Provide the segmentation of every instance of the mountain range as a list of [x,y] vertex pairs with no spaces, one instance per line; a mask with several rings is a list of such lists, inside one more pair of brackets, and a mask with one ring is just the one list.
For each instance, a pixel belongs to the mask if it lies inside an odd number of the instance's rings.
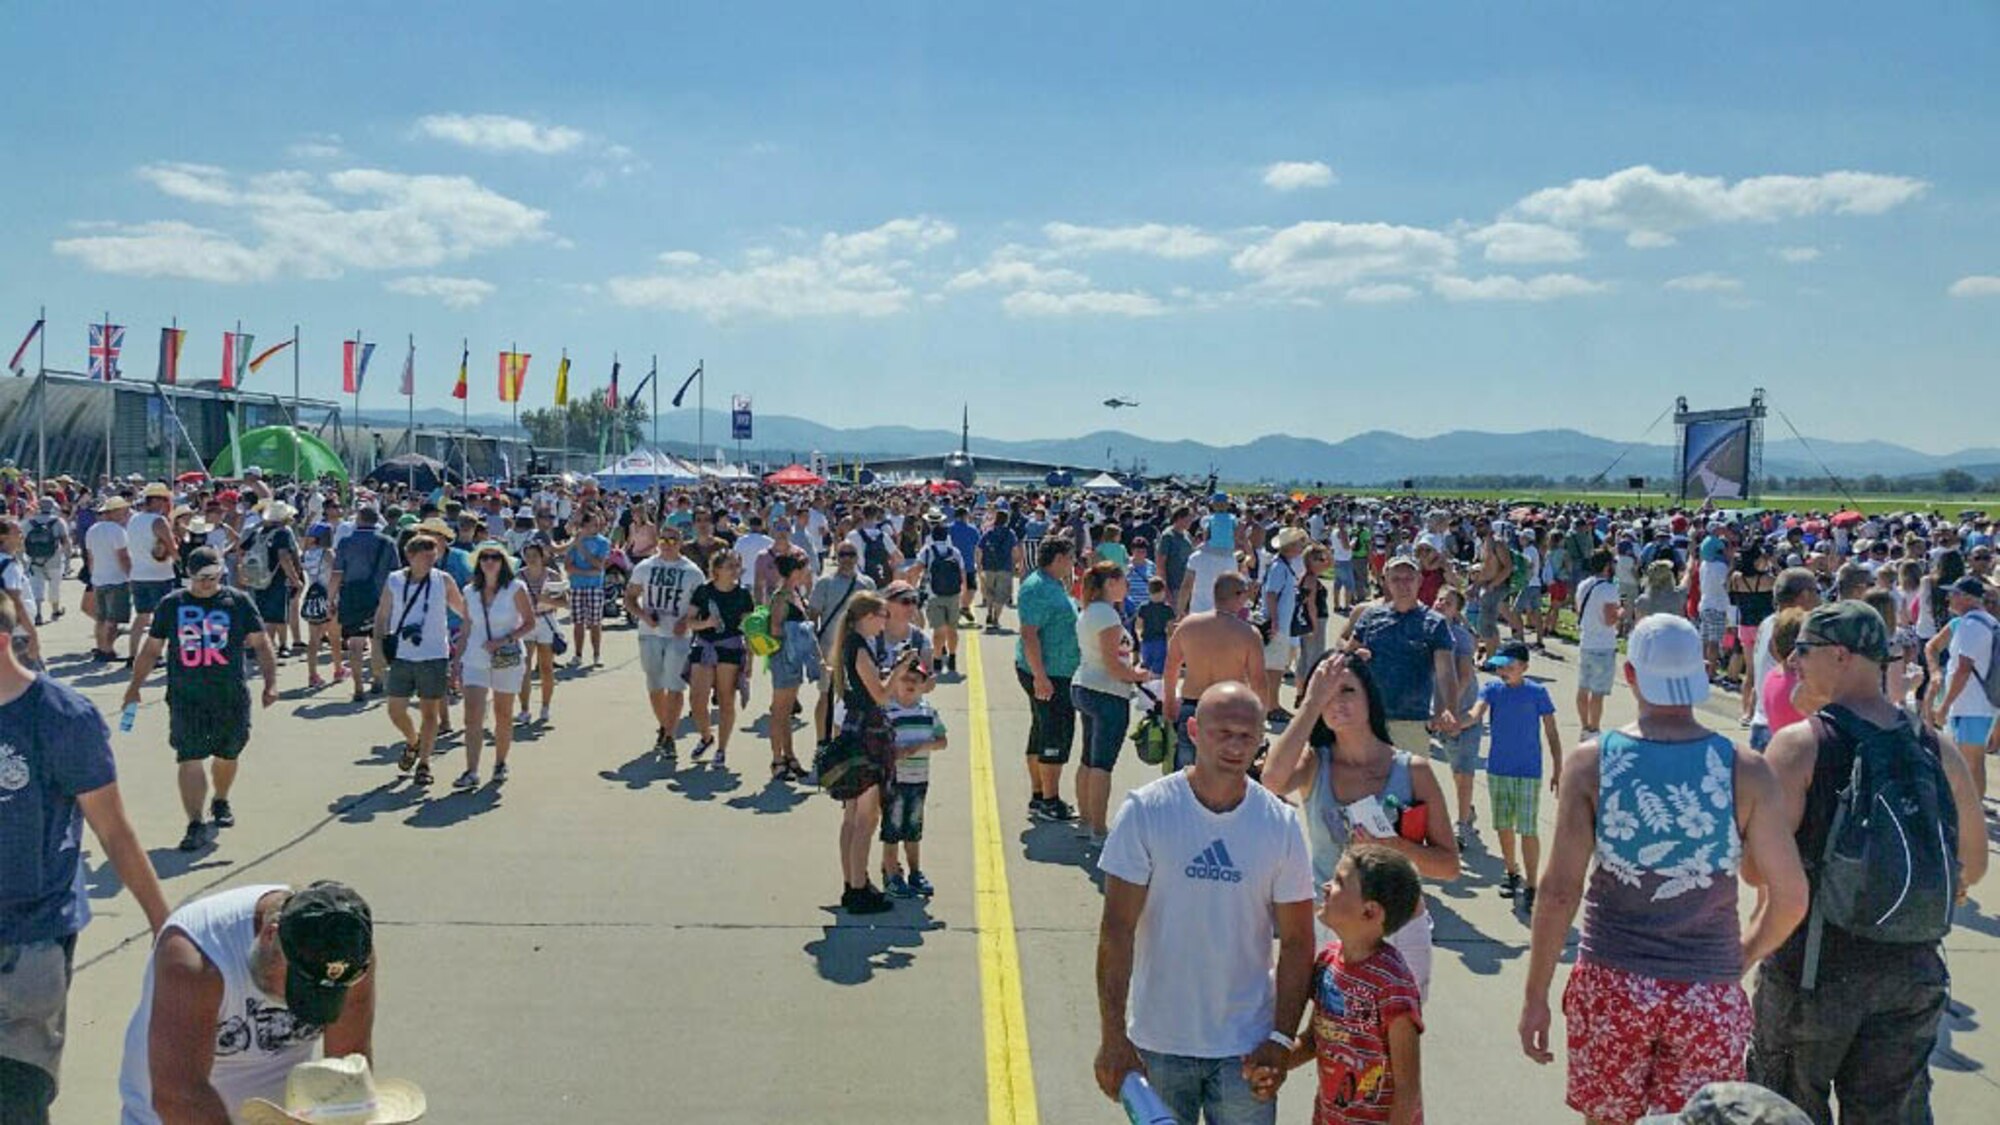
[[[1216,475],[1225,480],[1377,485],[1407,478],[1500,475],[1589,478],[1601,472],[1614,489],[1629,475],[1661,480],[1673,476],[1673,446],[1620,442],[1566,428],[1515,433],[1459,431],[1417,438],[1376,429],[1334,441],[1278,433],[1238,445],[1216,446],[1188,440],[1164,441],[1103,429],[1076,437],[1013,441],[971,437],[972,454],[1051,462],[1080,468],[1131,467],[1137,461],[1149,474]],[[1894,478],[1960,468],[1982,478],[2000,473],[2000,448],[1974,448],[1934,455],[1885,441],[1766,439],[1763,470],[1767,476],[1823,476],[1828,470],[1851,479],[1873,474]],[[814,450],[834,457],[904,457],[943,453],[958,448],[957,432],[892,425],[844,429],[786,415],[760,415],[755,419],[756,439],[745,444],[745,456],[765,462],[804,461]],[[663,445],[677,453],[690,453],[696,428],[693,410],[662,419]],[[709,410],[703,422],[708,446],[731,451],[728,412]],[[428,409],[415,412],[419,425],[456,429],[462,420],[455,411]],[[512,424],[505,415],[472,415],[469,423],[486,433],[509,433]],[[367,421],[388,426],[402,426],[404,415],[369,415]]]

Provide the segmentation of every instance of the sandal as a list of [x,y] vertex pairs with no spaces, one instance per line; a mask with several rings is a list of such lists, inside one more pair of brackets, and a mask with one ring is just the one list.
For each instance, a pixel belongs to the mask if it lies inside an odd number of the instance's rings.
[[809,771],[794,757],[788,755],[784,761],[784,767],[792,780],[802,780],[809,776]]
[[715,742],[713,735],[703,734],[700,738],[692,753],[694,759],[699,760],[703,758]]
[[428,763],[417,767],[413,776],[414,784],[419,787],[429,787],[433,782],[433,776]]
[[418,749],[412,744],[406,742],[405,746],[399,757],[398,768],[399,772],[409,774],[416,765],[419,755]]

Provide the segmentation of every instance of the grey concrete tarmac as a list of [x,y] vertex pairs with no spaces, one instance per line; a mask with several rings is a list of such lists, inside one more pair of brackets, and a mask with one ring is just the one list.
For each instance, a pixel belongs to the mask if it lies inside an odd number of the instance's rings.
[[[427,794],[395,778],[395,735],[378,701],[354,709],[343,686],[307,694],[301,661],[280,665],[287,698],[259,716],[234,799],[239,825],[190,858],[172,850],[182,828],[157,674],[134,732],[113,735],[125,800],[175,902],[223,887],[337,876],[362,890],[376,910],[382,962],[376,1042],[379,1070],[423,1084],[437,1121],[980,1121],[988,1110],[976,923],[966,687],[949,676],[934,695],[954,742],[934,760],[924,864],[939,894],[870,920],[837,914],[836,804],[803,788],[766,784],[768,751],[758,732],[768,696],[761,676],[725,768],[690,762],[688,737],[675,769],[651,761],[652,731],[630,631],[608,630],[604,666],[560,683],[553,726],[517,743],[505,789],[450,793],[463,753],[453,738]],[[1040,1120],[1118,1121],[1090,1077],[1098,1037],[1093,966],[1101,896],[1072,831],[1026,821],[1026,699],[1011,675],[1012,636],[981,638],[995,774]],[[1440,946],[1426,1022],[1426,1097],[1431,1121],[1564,1121],[1561,1070],[1523,1060],[1515,1037],[1527,928],[1494,891],[1498,856],[1475,850],[1460,883],[1429,889]],[[58,1123],[115,1120],[118,1061],[144,963],[143,919],[87,839],[94,920],[79,947]],[[1968,909],[1948,943],[1959,1004],[1934,1067],[1939,1121],[2000,1119],[2000,1035],[1984,1025],[2000,1006],[2000,920]],[[46,630],[56,674],[88,693],[114,722],[125,671],[75,663],[88,638],[74,614]],[[1568,660],[1538,660],[1573,737],[1574,650],[1555,646]],[[1310,1071],[1298,1071],[1280,1096],[1280,1121],[1310,1120]],[[1118,792],[1155,775],[1128,753],[1115,772]],[[1706,707],[1716,728],[1740,737],[1731,702]],[[1629,718],[1629,701],[1615,695],[1607,721]]]

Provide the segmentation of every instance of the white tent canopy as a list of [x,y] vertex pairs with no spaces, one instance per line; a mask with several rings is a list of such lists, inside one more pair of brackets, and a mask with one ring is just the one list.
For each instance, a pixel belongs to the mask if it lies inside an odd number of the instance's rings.
[[1126,486],[1108,473],[1102,473],[1078,486],[1084,491],[1101,494],[1110,494],[1123,493],[1129,491]]
[[642,448],[632,451],[612,461],[593,475],[599,485],[606,489],[630,491],[654,487],[693,483],[698,479],[696,470],[686,462],[662,451]]

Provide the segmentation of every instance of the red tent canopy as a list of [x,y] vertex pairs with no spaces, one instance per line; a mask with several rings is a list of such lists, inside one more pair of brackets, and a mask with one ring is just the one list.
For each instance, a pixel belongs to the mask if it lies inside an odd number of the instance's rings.
[[787,487],[804,487],[817,486],[825,483],[824,479],[801,464],[793,464],[765,476],[766,483]]

